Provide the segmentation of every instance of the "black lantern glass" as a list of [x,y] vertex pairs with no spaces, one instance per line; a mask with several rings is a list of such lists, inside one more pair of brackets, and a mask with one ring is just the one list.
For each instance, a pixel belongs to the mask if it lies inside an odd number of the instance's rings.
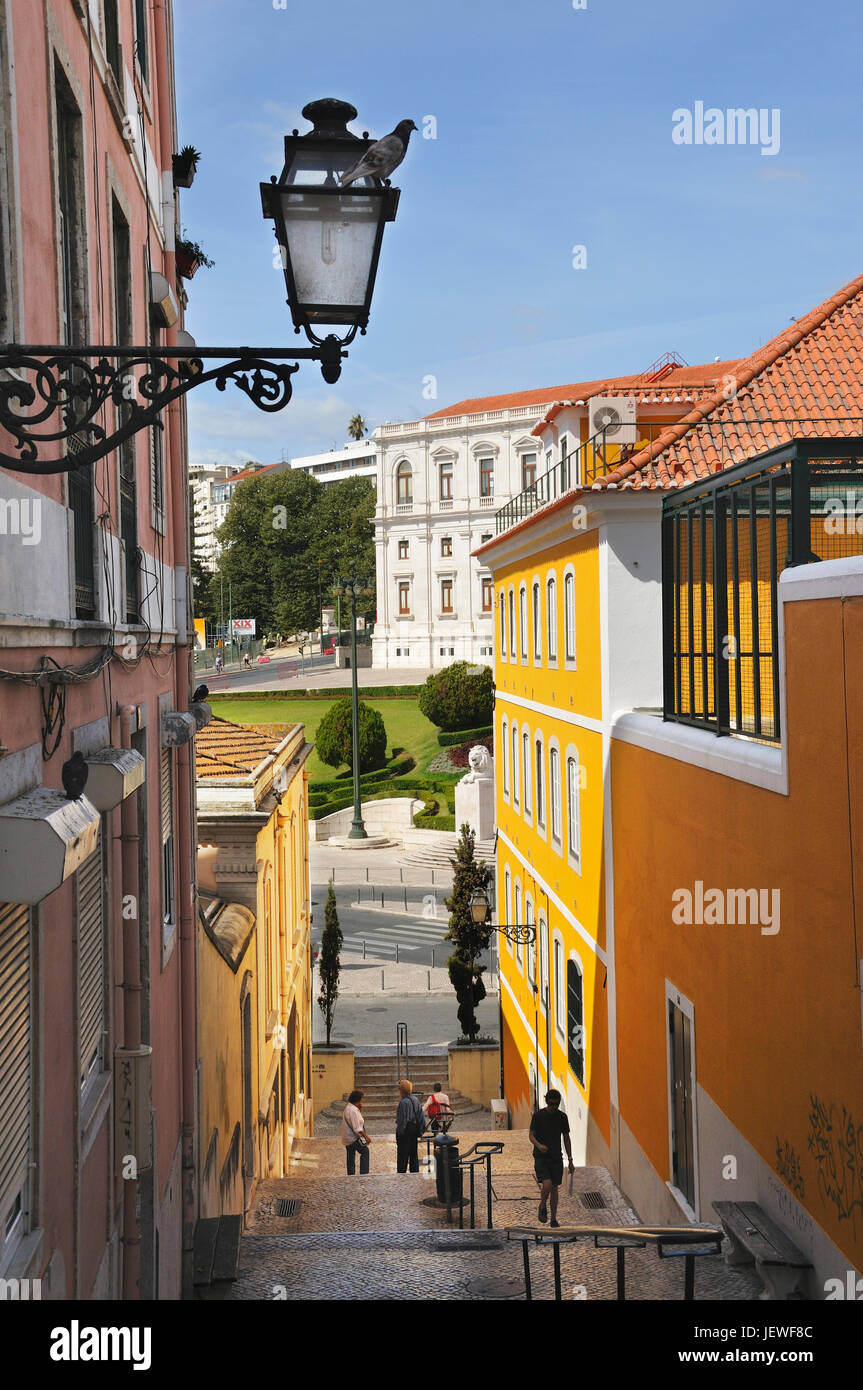
[[350,342],[357,330],[366,331],[385,222],[395,218],[400,193],[374,178],[364,178],[342,188],[339,177],[357,163],[374,141],[357,137],[347,130],[347,122],[358,116],[351,104],[329,98],[307,104],[302,113],[314,126],[309,134],[285,136],[285,165],[279,180],[261,186],[264,216],[274,220],[284,268],[289,304],[296,330],[304,329],[313,342],[319,341],[315,330],[324,325],[347,325],[351,332],[341,341]]

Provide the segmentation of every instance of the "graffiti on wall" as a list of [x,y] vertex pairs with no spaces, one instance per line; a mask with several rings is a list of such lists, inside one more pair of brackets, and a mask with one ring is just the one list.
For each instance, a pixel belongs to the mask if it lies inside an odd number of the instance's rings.
[[840,1221],[849,1219],[856,1234],[858,1216],[863,1220],[863,1124],[856,1123],[852,1114],[843,1106],[826,1102],[815,1094],[810,1094],[808,1147],[816,1165],[818,1189],[823,1201],[833,1206]]
[[805,1182],[802,1171],[800,1157],[795,1148],[787,1140],[783,1143],[777,1135],[776,1142],[776,1170],[778,1174],[797,1198],[802,1201],[805,1196]]

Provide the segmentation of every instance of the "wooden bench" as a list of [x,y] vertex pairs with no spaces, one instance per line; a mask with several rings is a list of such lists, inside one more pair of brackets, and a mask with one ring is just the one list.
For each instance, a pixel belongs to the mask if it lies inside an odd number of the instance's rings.
[[806,1272],[812,1268],[811,1262],[777,1224],[754,1202],[721,1201],[712,1203],[732,1247],[725,1257],[730,1266],[754,1264],[765,1288],[762,1298],[772,1300],[806,1299]]

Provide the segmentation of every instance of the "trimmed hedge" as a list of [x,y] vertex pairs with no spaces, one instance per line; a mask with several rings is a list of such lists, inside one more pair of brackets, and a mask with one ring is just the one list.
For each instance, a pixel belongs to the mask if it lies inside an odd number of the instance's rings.
[[[248,699],[252,700],[265,699],[291,700],[298,699],[338,698],[344,696],[349,687],[310,689],[301,687],[272,691],[235,691],[213,692],[208,696],[208,703],[229,700]],[[400,686],[360,687],[360,698],[380,699],[417,697],[424,687],[413,685]]]
[[420,813],[414,816],[414,828],[426,828],[441,831],[455,831],[455,815],[431,816],[424,813]]
[[474,729],[452,733],[438,732],[437,741],[440,747],[451,747],[472,739],[476,740],[493,735],[493,726],[489,725]]

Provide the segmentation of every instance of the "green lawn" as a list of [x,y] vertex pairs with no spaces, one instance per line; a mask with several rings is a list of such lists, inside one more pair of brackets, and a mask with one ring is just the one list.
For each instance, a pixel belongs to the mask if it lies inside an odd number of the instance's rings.
[[[386,729],[389,755],[397,747],[415,758],[416,773],[425,773],[429,762],[440,750],[437,740],[437,728],[420,712],[416,697],[365,701],[381,713]],[[313,742],[321,719],[334,701],[330,699],[264,699],[238,697],[230,700],[214,700],[212,706],[215,715],[234,722],[246,724],[296,722],[305,724],[307,741]],[[334,769],[321,762],[314,751],[307,762],[311,781],[321,779],[331,780],[341,769]]]

